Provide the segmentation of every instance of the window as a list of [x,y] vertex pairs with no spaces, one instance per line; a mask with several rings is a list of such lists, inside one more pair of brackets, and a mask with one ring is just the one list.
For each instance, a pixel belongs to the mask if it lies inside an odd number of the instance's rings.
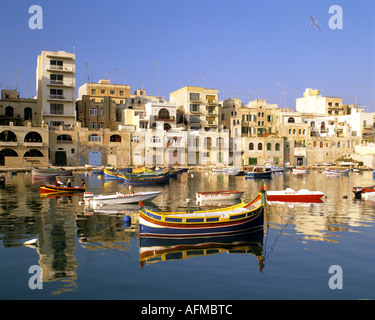
[[110,90],[110,95],[115,95],[115,90]]
[[275,145],[275,151],[280,151],[280,145],[281,144],[277,143]]
[[161,119],[170,119],[169,112],[166,108],[163,108],[159,110],[158,114],[158,118]]
[[6,157],[18,157],[18,156],[17,152],[12,149],[6,148],[2,150],[1,149],[0,154],[3,154],[5,158]]
[[220,137],[219,136],[216,140],[216,146],[219,147],[224,147],[224,138]]
[[43,156],[42,152],[36,149],[31,149],[27,151],[26,151],[24,155],[24,157],[43,157]]
[[267,151],[271,151],[271,143],[267,143]]
[[95,115],[93,116],[97,115],[97,108],[93,107],[94,108],[90,108],[89,114],[91,115]]
[[24,139],[24,142],[41,142],[43,141],[41,135],[37,132],[31,132],[27,133]]
[[97,134],[92,134],[88,136],[88,141],[91,142],[100,142],[102,141],[102,137]]
[[295,123],[295,119],[293,117],[289,117],[288,119],[288,123]]
[[14,116],[14,111],[13,107],[9,106],[8,105],[5,109],[5,116],[12,117]]
[[262,143],[258,143],[258,150],[262,150],[263,148]]
[[249,143],[249,150],[254,150],[254,144],[253,143]]
[[69,135],[64,134],[62,135],[57,136],[57,142],[60,143],[71,143],[72,141],[72,137]]
[[53,84],[63,84],[63,75],[55,74],[51,74],[50,77],[50,83]]
[[113,134],[110,138],[110,142],[121,142],[121,136],[116,134],[114,136]]
[[243,114],[242,117],[242,121],[248,121],[249,119],[249,115]]
[[62,126],[64,125],[64,121],[50,121],[50,127],[57,127]]
[[89,128],[92,129],[96,129],[97,127],[97,123],[95,122],[90,122]]
[[17,142],[17,138],[14,132],[7,130],[0,132],[0,141],[5,142]]
[[62,99],[64,98],[63,94],[63,90],[61,89],[50,89],[50,94],[51,98],[57,98]]
[[103,122],[99,122],[98,127],[99,128],[103,129],[104,127],[105,129],[105,123]]
[[160,143],[161,141],[161,139],[157,136],[153,136],[151,139],[151,143]]
[[190,104],[190,111],[193,112],[199,112],[200,110],[200,105],[198,104]]
[[133,136],[133,140],[131,141],[139,143],[142,142],[142,137],[140,136]]
[[24,110],[24,120],[32,120],[32,109],[30,107],[26,107]]
[[119,96],[124,96],[124,91],[122,90],[119,91]]
[[191,101],[200,101],[200,94],[198,93],[190,93],[189,96]]
[[98,112],[100,116],[103,116],[105,113],[105,109],[103,108],[99,108]]
[[91,89],[91,94],[94,95],[96,94],[96,89]]
[[54,103],[50,104],[50,113],[53,114],[64,114],[64,105],[62,104],[57,104]]
[[101,89],[101,94],[106,94],[106,90],[105,89]]

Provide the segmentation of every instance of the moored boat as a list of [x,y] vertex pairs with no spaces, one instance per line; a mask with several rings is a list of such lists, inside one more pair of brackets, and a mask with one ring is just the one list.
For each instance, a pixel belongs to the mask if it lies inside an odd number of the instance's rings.
[[342,176],[348,174],[350,169],[335,169],[330,168],[326,169],[323,173],[329,176]]
[[42,168],[33,166],[31,172],[32,176],[47,176],[45,177],[52,176],[58,176],[56,175],[63,176],[72,176],[73,169],[72,171],[72,169],[56,168],[57,169],[51,168]]
[[41,194],[58,193],[75,193],[79,192],[81,193],[85,192],[85,187],[73,187],[59,186],[57,187],[53,185],[49,185],[42,183],[41,182],[40,189]]
[[262,166],[256,166],[247,171],[245,171],[245,177],[254,178],[263,178],[267,179],[268,178],[272,178],[272,170],[269,168]]
[[147,200],[150,201],[157,197],[162,191],[151,191],[149,192],[140,192],[125,194],[118,192],[114,194],[102,195],[95,195],[90,192],[85,192],[84,197],[85,202],[94,204],[94,206],[111,205],[125,204],[130,203],[134,203]]
[[366,200],[370,200],[374,201],[375,199],[375,191],[370,192],[362,193],[362,199]]
[[152,184],[161,184],[167,182],[169,177],[169,173],[168,172],[157,175],[133,175],[119,172],[117,175],[119,178],[123,180],[125,184],[137,185]]
[[303,189],[296,191],[294,189],[288,188],[287,189],[279,191],[267,191],[267,200],[270,201],[293,202],[313,202],[317,200],[320,200],[325,195],[323,192],[319,191],[311,191],[304,189]]
[[198,201],[202,201],[207,200],[211,201],[214,200],[233,200],[240,199],[242,196],[244,192],[242,191],[207,191],[205,192],[196,192],[196,197]]
[[362,199],[362,195],[366,193],[368,193],[375,192],[375,185],[371,186],[363,187],[353,187],[353,192],[355,196],[356,199]]
[[143,207],[140,210],[139,222],[140,226],[140,236],[159,237],[183,237],[210,236],[224,234],[229,234],[249,230],[254,230],[263,227],[264,217],[264,193],[259,193],[254,200],[246,204],[243,202],[237,205],[225,208],[212,210],[190,212],[152,212]]
[[294,167],[296,168],[292,168],[292,172],[296,174],[310,173],[310,168],[308,167]]

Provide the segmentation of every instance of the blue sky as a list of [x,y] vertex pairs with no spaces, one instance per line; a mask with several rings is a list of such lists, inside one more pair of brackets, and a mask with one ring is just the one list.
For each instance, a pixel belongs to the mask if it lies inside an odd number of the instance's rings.
[[[43,50],[62,50],[76,53],[76,75],[77,89],[92,76],[94,82],[107,77],[113,82],[131,84],[131,92],[143,86],[149,94],[157,95],[157,61],[159,61],[159,94],[168,98],[169,93],[186,85],[197,85],[220,90],[220,99],[231,97],[241,98],[243,103],[256,98],[263,98],[282,107],[295,107],[295,97],[300,97],[307,86],[319,89],[323,95],[343,97],[344,103],[354,103],[357,94],[358,103],[371,106],[366,111],[375,111],[375,0],[257,0],[199,0],[152,0],[97,1],[16,0],[3,3],[0,15],[0,28],[1,40],[0,87],[18,87],[22,97],[27,97],[27,82],[29,82],[29,96],[35,96],[35,75],[37,55]],[[31,30],[28,26],[30,5],[39,4],[43,10],[43,30]],[[343,30],[331,30],[327,23],[332,15],[328,13],[329,6],[339,4],[343,10]],[[321,27],[322,32],[311,26],[309,15],[313,15]]]

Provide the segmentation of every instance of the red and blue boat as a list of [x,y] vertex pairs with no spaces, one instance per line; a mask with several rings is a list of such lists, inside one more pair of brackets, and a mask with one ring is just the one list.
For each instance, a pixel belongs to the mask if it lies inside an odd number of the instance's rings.
[[222,235],[246,231],[255,230],[263,227],[264,219],[264,193],[259,193],[252,202],[246,203],[242,202],[234,206],[212,210],[190,212],[153,212],[143,207],[139,212],[140,236],[155,237],[196,237]]

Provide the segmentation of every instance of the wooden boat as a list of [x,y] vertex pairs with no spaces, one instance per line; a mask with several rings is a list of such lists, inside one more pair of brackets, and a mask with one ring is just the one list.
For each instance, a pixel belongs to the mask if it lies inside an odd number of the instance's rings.
[[292,172],[296,174],[299,174],[310,173],[310,168],[306,167],[294,167],[296,168],[292,168]]
[[362,199],[362,195],[366,193],[368,193],[375,192],[375,185],[371,186],[363,187],[353,187],[353,192],[355,196],[356,199]]
[[323,172],[323,173],[327,175],[328,176],[342,176],[348,174],[350,169],[335,169],[329,168],[327,169]]
[[152,200],[158,196],[162,191],[151,191],[149,192],[139,192],[135,193],[125,194],[118,192],[114,194],[102,195],[95,195],[90,192],[85,192],[84,197],[85,202],[92,203],[96,202],[95,205],[99,204],[99,206],[106,205],[114,205],[132,203],[136,203],[141,201]]
[[49,185],[42,183],[41,182],[40,189],[41,194],[56,193],[74,193],[81,192],[81,193],[85,192],[85,187],[73,187],[59,186],[57,187],[53,185]]
[[103,170],[104,178],[107,179],[119,179],[118,175],[118,171],[116,170],[112,170],[104,168]]
[[272,165],[266,165],[266,168],[270,168],[273,173],[279,172],[283,172],[285,171],[284,167]]
[[63,176],[72,176],[72,171],[74,170],[67,170],[63,168],[56,168],[58,169],[50,168],[41,168],[33,166],[31,172],[33,177],[34,176],[58,176],[56,175]]
[[168,172],[157,175],[131,175],[126,173],[122,173],[120,171],[117,175],[119,178],[123,180],[125,184],[137,185],[150,184],[159,184],[167,182],[169,177]]
[[272,178],[272,172],[270,168],[268,168],[261,166],[255,166],[250,170],[245,172],[245,177],[254,178]]
[[323,192],[317,191],[311,191],[304,189],[298,190],[300,191],[295,191],[294,189],[288,188],[287,189],[279,191],[267,191],[267,200],[270,201],[294,202],[316,202],[314,201],[319,200],[325,195]]
[[191,213],[187,212],[154,212],[150,211],[145,208],[141,208],[139,212],[140,236],[159,237],[184,237],[209,236],[226,234],[230,234],[247,230],[253,230],[263,227],[264,219],[264,193],[259,193],[254,200],[246,204],[243,202],[237,205],[226,208],[202,211],[196,211]]
[[196,192],[196,197],[198,201],[202,201],[207,200],[211,201],[212,200],[233,200],[240,199],[242,196],[244,192],[242,191],[208,191],[206,192]]
[[370,200],[374,201],[375,199],[375,191],[371,191],[373,192],[368,192],[362,193],[361,198],[365,200]]

